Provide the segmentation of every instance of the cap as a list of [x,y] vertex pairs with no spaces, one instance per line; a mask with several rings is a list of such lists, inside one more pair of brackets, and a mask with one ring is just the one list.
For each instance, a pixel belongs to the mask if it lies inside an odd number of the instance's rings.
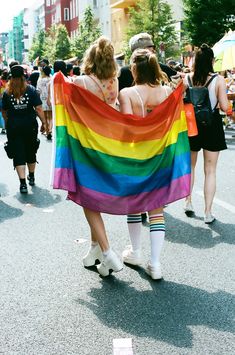
[[140,33],[132,37],[131,38],[129,41],[129,45],[130,49],[132,52],[136,49],[144,49],[148,47],[153,47],[154,45],[151,35],[150,35],[147,33]]
[[24,68],[22,66],[18,65],[14,65],[13,67],[12,65],[10,72],[13,78],[19,78],[23,76],[24,76]]

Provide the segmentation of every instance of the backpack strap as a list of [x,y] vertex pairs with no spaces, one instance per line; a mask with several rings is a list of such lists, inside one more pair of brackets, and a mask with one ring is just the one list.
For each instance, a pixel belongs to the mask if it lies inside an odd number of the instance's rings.
[[192,81],[190,75],[188,75],[187,78],[189,87],[193,87]]
[[211,82],[212,82],[214,78],[218,76],[217,74],[216,74],[212,76],[208,81],[204,87],[206,87],[207,88]]

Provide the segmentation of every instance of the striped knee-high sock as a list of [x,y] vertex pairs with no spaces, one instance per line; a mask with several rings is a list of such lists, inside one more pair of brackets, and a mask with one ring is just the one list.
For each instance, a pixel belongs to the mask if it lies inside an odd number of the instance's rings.
[[151,251],[151,265],[153,266],[159,264],[160,260],[160,256],[164,241],[165,233],[165,222],[164,217],[162,212],[161,214],[157,214],[149,216],[150,226],[150,231]]
[[141,214],[129,214],[127,217],[127,221],[130,239],[133,251],[139,250],[141,247],[141,227],[142,223]]

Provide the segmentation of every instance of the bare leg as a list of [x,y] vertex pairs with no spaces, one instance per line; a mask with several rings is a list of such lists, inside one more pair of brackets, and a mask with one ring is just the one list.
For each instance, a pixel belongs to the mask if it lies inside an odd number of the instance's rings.
[[45,111],[46,115],[47,126],[48,132],[49,133],[53,132],[52,131],[52,111]]
[[205,210],[205,214],[211,213],[211,210],[214,197],[216,189],[216,170],[219,153],[220,152],[213,152],[205,150],[203,151],[204,157],[204,171],[205,175],[204,188]]
[[186,201],[191,202],[192,197],[192,193],[194,184],[195,176],[195,169],[197,161],[198,153],[199,152],[191,151],[191,191],[190,195],[186,197]]
[[17,167],[16,165],[16,170],[19,177],[19,179],[25,179],[25,165],[18,165]]
[[86,208],[84,208],[84,213],[85,215],[91,230],[92,241],[96,241],[99,243],[100,247],[103,252],[107,251],[109,248],[109,244],[105,229],[104,223],[100,213]]
[[32,164],[27,163],[29,173],[34,173],[35,171],[36,162],[34,163],[30,163]]

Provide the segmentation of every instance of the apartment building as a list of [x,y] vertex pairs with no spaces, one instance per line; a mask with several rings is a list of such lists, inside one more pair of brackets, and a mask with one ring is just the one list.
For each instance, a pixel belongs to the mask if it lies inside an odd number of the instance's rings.
[[45,16],[45,30],[49,29],[53,24],[64,24],[67,30],[70,37],[74,37],[77,33],[78,29],[78,17],[80,1],[78,0],[44,0]]
[[94,13],[95,18],[97,22],[100,26],[102,34],[107,37],[111,39],[111,15],[110,0],[80,0],[79,3],[79,21],[81,21],[84,16],[84,12],[89,5]]
[[44,0],[39,0],[33,4],[30,8],[24,9],[23,20],[23,31],[24,35],[23,40],[24,44],[23,57],[23,62],[26,63],[29,61],[28,56],[28,52],[32,44],[35,35],[40,29],[44,29],[45,27],[45,19]]
[[[123,48],[124,42],[125,29],[128,23],[128,8],[135,5],[137,1],[135,0],[110,0],[111,14],[111,22],[112,32],[111,36],[114,46],[116,54],[121,54]],[[176,28],[180,34],[181,23],[183,19],[183,9],[182,0],[165,0],[171,6]]]

